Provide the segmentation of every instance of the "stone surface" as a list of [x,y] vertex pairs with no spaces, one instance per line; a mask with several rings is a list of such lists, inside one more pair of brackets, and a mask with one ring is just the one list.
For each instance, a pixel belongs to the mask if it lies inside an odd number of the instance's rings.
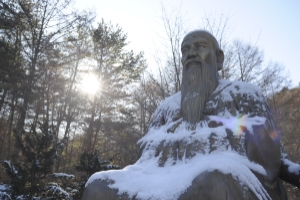
[[[130,199],[127,194],[117,195],[118,190],[114,189],[108,188],[109,182],[105,180],[97,180],[95,181],[87,187],[85,189],[82,198],[82,200],[130,200]],[[134,196],[131,200],[135,200]]]
[[[239,199],[250,200],[259,199],[247,186],[243,185],[236,180],[229,174],[223,174],[217,171],[211,172],[206,172],[199,175],[193,180],[192,185],[185,193],[180,196],[178,200],[210,199],[219,200],[235,200]],[[282,183],[278,181],[278,185],[272,188],[267,187],[266,189],[268,194],[272,200],[278,200],[287,199],[284,192],[279,191],[284,189]]]

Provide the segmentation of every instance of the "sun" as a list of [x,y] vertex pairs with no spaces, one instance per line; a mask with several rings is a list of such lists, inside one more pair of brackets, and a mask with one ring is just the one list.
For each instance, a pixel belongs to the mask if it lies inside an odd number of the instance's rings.
[[96,93],[99,88],[100,84],[100,83],[97,78],[94,74],[87,74],[83,76],[82,77],[81,83],[80,86],[81,84],[81,89],[82,91],[92,95]]

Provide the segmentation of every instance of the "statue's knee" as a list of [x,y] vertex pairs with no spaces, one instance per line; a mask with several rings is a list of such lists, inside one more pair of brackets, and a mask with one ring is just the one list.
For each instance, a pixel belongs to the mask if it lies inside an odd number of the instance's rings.
[[112,189],[108,187],[109,182],[104,180],[96,180],[94,181],[85,187],[84,192],[82,198],[82,200],[92,200],[90,199],[97,200],[105,200],[109,199],[111,200],[118,199],[116,193],[117,195],[117,191],[116,189]]
[[179,200],[192,199],[198,199],[199,196],[203,199],[212,199],[216,200],[229,199],[235,200],[236,199],[253,199],[253,194],[251,191],[247,191],[238,181],[233,178],[231,174],[224,174],[220,172],[216,171],[209,172],[207,171],[200,174],[193,180],[192,185],[188,188],[186,192],[180,196]]

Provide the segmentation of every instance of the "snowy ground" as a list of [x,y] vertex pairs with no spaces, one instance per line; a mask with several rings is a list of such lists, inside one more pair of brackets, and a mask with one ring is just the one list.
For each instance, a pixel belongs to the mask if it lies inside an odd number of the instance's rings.
[[11,199],[8,190],[9,192],[10,186],[5,184],[0,184],[0,199]]

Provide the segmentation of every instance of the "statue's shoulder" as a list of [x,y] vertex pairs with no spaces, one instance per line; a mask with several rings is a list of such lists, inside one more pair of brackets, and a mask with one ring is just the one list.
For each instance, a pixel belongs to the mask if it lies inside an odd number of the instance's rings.
[[223,101],[234,101],[233,97],[240,96],[240,95],[245,96],[252,97],[259,101],[265,101],[265,99],[262,92],[261,92],[260,88],[252,84],[245,82],[237,81],[219,80],[219,84],[215,91],[213,92],[212,97],[213,98],[222,98]]
[[265,98],[259,87],[245,82],[237,81],[219,80],[219,84],[209,99],[206,106],[206,112],[210,114],[214,114],[214,115],[222,113],[224,114],[229,113],[234,116],[242,114],[247,114],[251,113],[255,114],[260,115],[267,109],[267,103]]
[[150,127],[160,126],[166,124],[170,123],[170,122],[175,120],[174,118],[181,116],[180,112],[181,100],[181,92],[179,92],[165,99],[157,108],[154,114],[153,115],[152,122],[150,123]]

